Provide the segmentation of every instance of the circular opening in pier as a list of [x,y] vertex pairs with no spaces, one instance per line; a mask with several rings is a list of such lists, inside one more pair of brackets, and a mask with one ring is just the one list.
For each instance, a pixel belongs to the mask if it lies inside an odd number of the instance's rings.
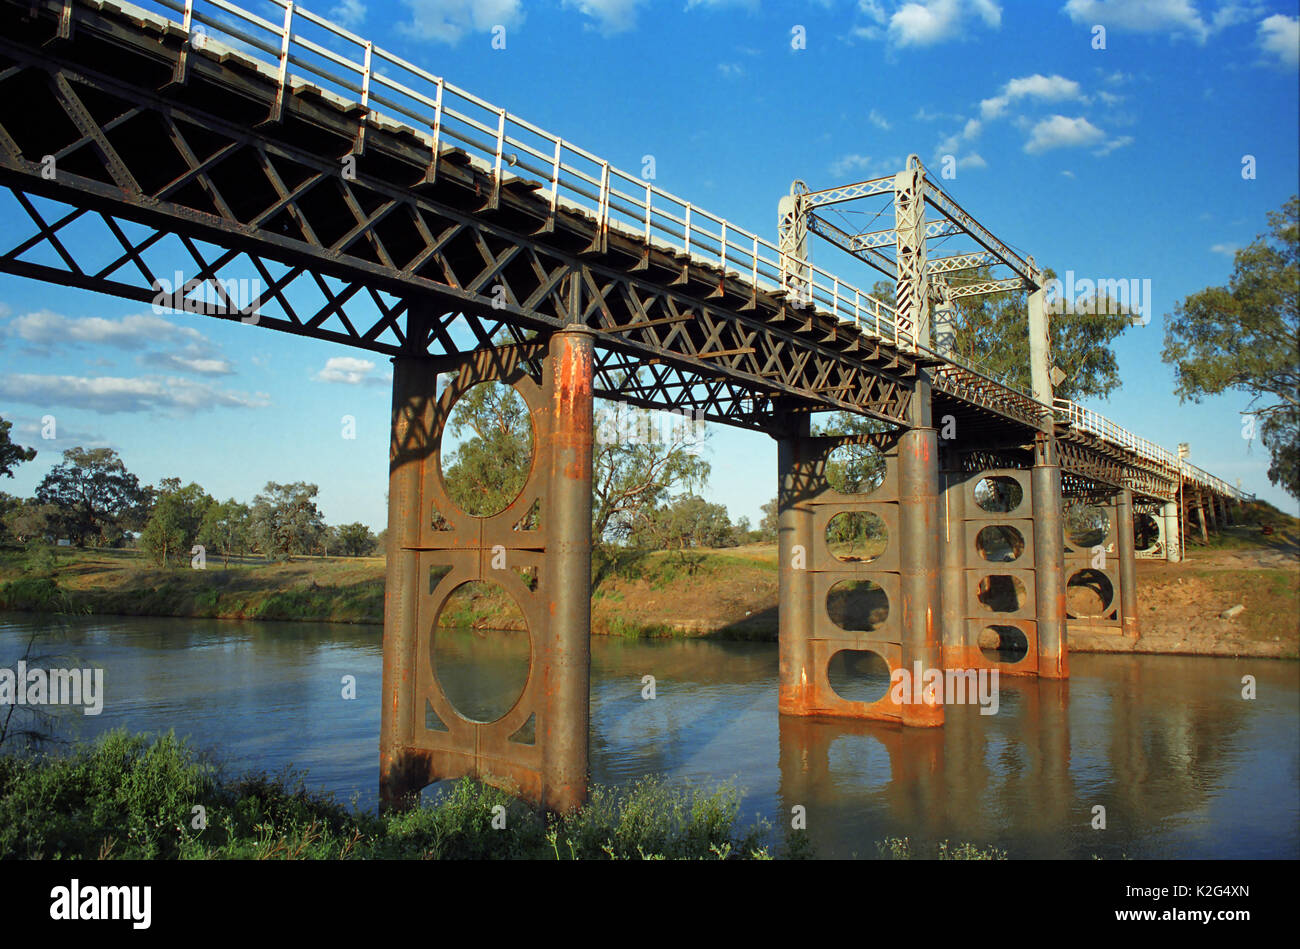
[[1009,575],[987,575],[980,580],[977,594],[979,601],[988,612],[1015,612],[1025,606],[1028,600],[1026,589],[1022,581],[1017,577]]
[[832,689],[843,701],[871,703],[884,698],[888,693],[890,686],[890,672],[887,662],[878,653],[868,650],[840,650],[833,655],[827,664],[827,676]]
[[457,398],[443,436],[442,481],[449,497],[463,512],[476,517],[491,517],[507,509],[526,485],[531,470],[534,446],[534,435],[530,413],[522,397],[512,386],[495,381],[475,384]]
[[1004,625],[991,625],[983,628],[978,638],[977,644],[984,658],[992,662],[1009,663],[1016,663],[1025,658],[1029,650],[1029,642],[1025,632],[1016,626]]
[[516,704],[527,684],[531,663],[531,643],[526,620],[514,598],[502,587],[490,580],[463,583],[451,592],[440,608],[432,637],[431,658],[432,668],[445,697],[462,717],[471,722],[485,723],[499,720]]
[[1067,542],[1076,551],[1088,550],[1098,546],[1105,546],[1109,535],[1109,518],[1106,510],[1098,506],[1081,502],[1067,502],[1063,512]]
[[1014,478],[1002,476],[980,478],[974,489],[974,500],[981,509],[990,513],[1010,513],[1019,507],[1023,499],[1023,491],[1018,481]]
[[836,491],[845,494],[867,494],[876,490],[883,482],[886,471],[884,455],[871,445],[840,445],[826,456],[825,473],[826,482]]
[[846,580],[835,584],[827,594],[827,611],[832,622],[846,631],[861,632],[870,632],[878,628],[887,620],[889,613],[889,602],[886,592],[876,583],[869,580]]
[[976,547],[983,559],[990,562],[1013,562],[1023,554],[1025,547],[1025,539],[1018,529],[1004,525],[991,525],[981,529],[976,536]]
[[1140,551],[1147,551],[1156,547],[1159,543],[1160,533],[1159,525],[1154,516],[1144,513],[1138,513],[1134,517],[1135,550]]
[[875,514],[864,511],[849,511],[837,514],[829,520],[825,533],[828,549],[839,560],[850,563],[866,563],[877,559],[888,546],[888,530],[883,520]]
[[1109,612],[1114,596],[1114,588],[1109,578],[1103,572],[1093,569],[1084,569],[1072,574],[1067,582],[1067,607],[1068,615],[1074,617],[1103,617]]

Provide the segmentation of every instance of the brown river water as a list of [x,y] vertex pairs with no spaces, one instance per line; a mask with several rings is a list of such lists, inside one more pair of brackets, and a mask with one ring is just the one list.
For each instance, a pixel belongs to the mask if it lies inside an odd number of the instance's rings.
[[[944,839],[998,846],[1014,858],[1300,858],[1300,662],[1194,657],[1073,655],[1068,683],[1001,677],[997,715],[981,715],[977,705],[949,706],[945,727],[929,730],[784,718],[777,714],[777,650],[775,644],[597,639],[592,642],[590,761],[593,781],[620,786],[647,774],[700,787],[731,780],[743,793],[743,818],[787,827],[796,804],[806,808],[808,834],[819,857],[873,857],[882,838],[907,835],[916,847]],[[98,667],[104,669],[104,711],[95,717],[71,711],[58,719],[64,736],[88,738],[113,727],[149,732],[173,729],[224,762],[229,770],[303,771],[307,785],[371,809],[376,801],[381,645],[378,627],[165,618],[105,617],[56,618],[0,612],[0,666],[13,669],[33,630],[53,630],[46,667]],[[512,699],[522,672],[512,644],[487,649],[481,631],[439,633],[442,675],[458,706],[476,718]],[[343,699],[341,679],[355,675],[357,699]],[[642,676],[655,676],[656,698],[642,699]],[[1241,697],[1245,674],[1256,677],[1257,698]],[[1096,805],[1106,808],[1106,829],[1091,826]]]

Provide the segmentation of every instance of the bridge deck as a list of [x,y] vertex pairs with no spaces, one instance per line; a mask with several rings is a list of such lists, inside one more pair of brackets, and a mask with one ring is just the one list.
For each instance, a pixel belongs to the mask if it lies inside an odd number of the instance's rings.
[[[632,404],[696,412],[714,421],[771,431],[775,412],[844,410],[904,425],[913,381],[923,372],[933,381],[933,417],[954,416],[960,433],[995,453],[1023,454],[1049,409],[1013,387],[919,345],[889,305],[815,267],[803,300],[789,287],[775,246],[411,65],[297,7],[294,23],[274,24],[229,4],[153,4],[162,14],[124,3],[0,0],[5,27],[0,45],[0,178],[28,208],[38,233],[0,257],[0,269],[144,301],[157,297],[155,278],[140,250],[165,235],[179,235],[204,278],[239,272],[261,276],[268,289],[249,306],[210,308],[209,315],[238,320],[254,311],[261,326],[393,355],[418,351],[452,360],[499,337],[524,345],[530,331],[582,321],[597,333],[597,393]],[[1147,497],[1170,497],[1184,477],[1232,497],[1234,489],[1076,405],[1053,406],[1064,470],[1085,481],[1132,487]],[[57,239],[60,229],[83,225],[93,209],[123,250],[110,269],[79,266]],[[346,283],[316,314],[296,313],[289,290],[324,275]],[[169,8],[225,37],[194,45]],[[75,206],[56,220],[26,197],[34,194]],[[360,63],[321,45],[320,30],[359,51]],[[128,238],[120,221],[139,222],[157,230],[144,241]],[[39,159],[58,155],[59,181],[41,178]],[[57,250],[62,263],[29,259],[37,245]],[[355,179],[340,175],[340,158],[357,155]],[[229,251],[204,254],[194,237]],[[367,325],[357,315],[362,301],[374,315]],[[304,22],[318,31],[316,41],[301,34]]]

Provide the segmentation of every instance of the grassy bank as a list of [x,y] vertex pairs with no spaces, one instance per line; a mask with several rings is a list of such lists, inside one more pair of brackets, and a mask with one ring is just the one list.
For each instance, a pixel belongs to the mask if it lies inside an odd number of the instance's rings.
[[[171,734],[153,739],[118,731],[61,756],[0,756],[0,859],[771,859],[766,825],[740,826],[738,793],[728,785],[708,791],[673,788],[649,779],[625,789],[592,788],[589,804],[566,816],[541,814],[502,791],[466,780],[457,783],[441,801],[383,817],[357,811],[309,791],[293,779],[251,775],[231,778]],[[494,807],[505,809],[505,828],[493,827]],[[808,855],[782,848],[777,856]]]

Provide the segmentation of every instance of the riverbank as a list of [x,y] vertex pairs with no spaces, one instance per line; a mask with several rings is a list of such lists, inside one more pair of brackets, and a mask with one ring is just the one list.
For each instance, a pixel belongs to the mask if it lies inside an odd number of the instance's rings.
[[300,779],[255,774],[232,777],[171,734],[155,738],[114,731],[65,755],[0,755],[0,859],[493,859],[764,859],[811,856],[803,839],[792,839],[775,855],[768,844],[769,828],[764,824],[740,825],[738,791],[726,784],[709,790],[676,788],[651,778],[620,789],[592,787],[588,804],[565,816],[540,813],[504,791],[463,779],[437,801],[400,813],[373,815],[306,790]]
[[[75,551],[64,548],[53,563],[34,571],[21,550],[0,551],[0,609],[29,610],[63,609],[81,613],[381,624],[383,614],[384,558],[301,558],[288,563],[209,563],[205,570],[153,567],[132,550]],[[1190,545],[1185,562],[1138,561],[1140,634],[1137,640],[1075,628],[1071,633],[1071,651],[1300,658],[1300,531],[1289,517],[1266,536],[1254,525],[1227,528],[1207,545]],[[592,632],[596,635],[776,641],[778,576],[775,544],[713,550],[627,555],[608,567],[592,594]],[[454,622],[484,628],[519,628],[517,609],[505,594],[486,585],[455,603]],[[876,616],[890,605],[876,593],[859,589],[834,593],[829,607],[834,617],[864,613]],[[1242,605],[1231,618],[1220,615]]]

